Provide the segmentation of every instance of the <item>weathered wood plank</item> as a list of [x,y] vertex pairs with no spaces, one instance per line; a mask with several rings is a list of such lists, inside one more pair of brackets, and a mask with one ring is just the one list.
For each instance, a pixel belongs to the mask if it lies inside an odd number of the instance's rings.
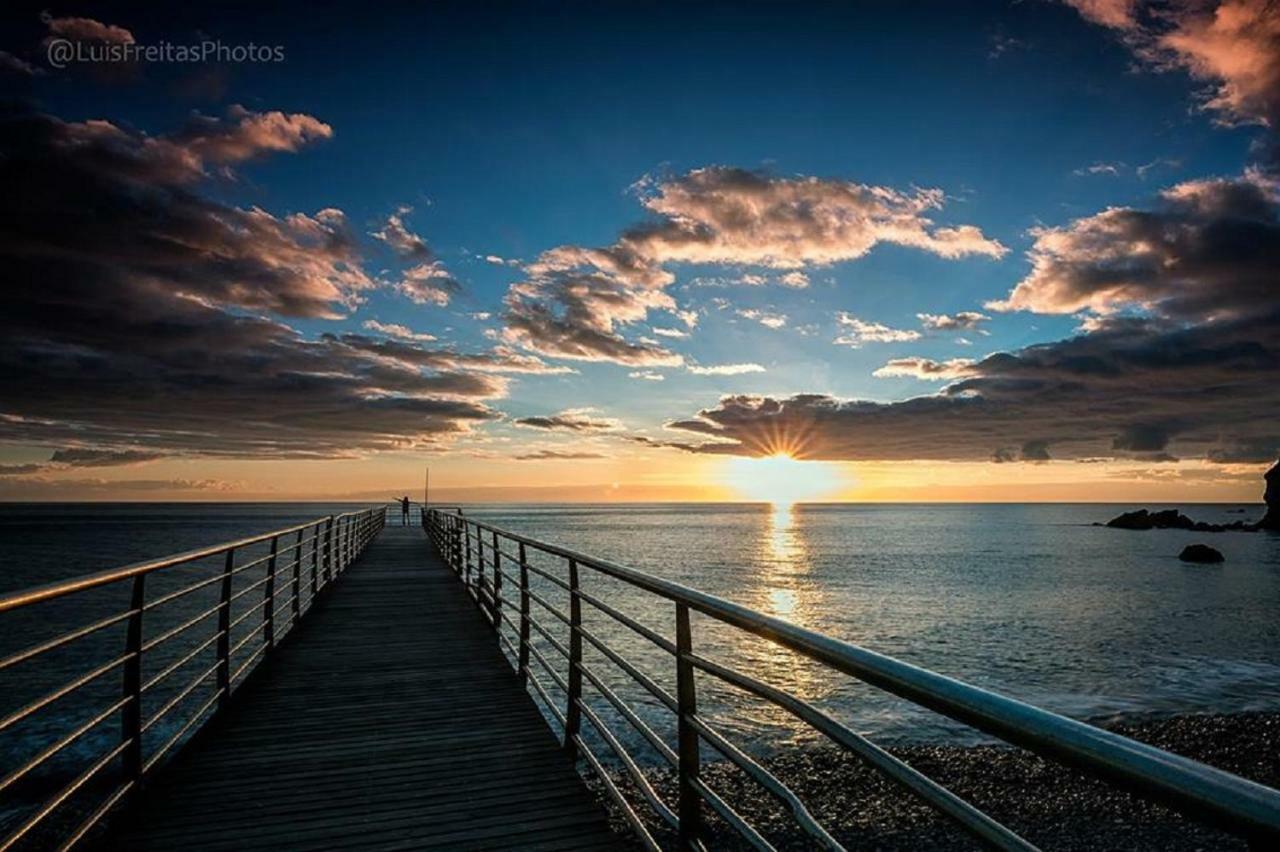
[[561,850],[615,847],[628,841],[615,835],[499,649],[490,625],[416,528],[388,527],[235,697],[226,714],[156,780],[139,805],[137,823],[108,840],[111,848],[128,849],[508,848]]

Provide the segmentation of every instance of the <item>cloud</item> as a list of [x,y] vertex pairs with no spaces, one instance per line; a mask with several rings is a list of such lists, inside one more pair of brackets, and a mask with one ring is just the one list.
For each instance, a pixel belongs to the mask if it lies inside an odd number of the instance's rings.
[[373,285],[340,210],[283,215],[229,206],[203,195],[203,184],[254,155],[289,150],[311,138],[311,122],[253,118],[284,114],[233,112],[227,120],[196,120],[172,134],[154,136],[99,120],[71,122],[9,105],[0,110],[0,184],[0,259],[5,269],[5,308],[0,323],[0,441],[107,451],[131,446],[153,451],[241,457],[327,457],[431,445],[501,416],[483,402],[505,394],[506,380],[493,373],[550,370],[536,358],[507,351],[470,355],[446,351],[404,355],[417,347],[407,342],[305,337],[277,317],[337,318],[353,309]]
[[426,304],[445,306],[449,304],[453,296],[461,291],[461,285],[447,270],[440,261],[430,261],[413,266],[405,271],[397,289],[416,304]]
[[807,288],[810,284],[810,279],[805,273],[798,271],[790,271],[778,277],[778,282],[784,286],[795,289],[800,289]]
[[741,309],[736,312],[738,316],[755,321],[769,328],[776,329],[782,328],[786,326],[788,321],[787,315],[755,309]]
[[57,37],[73,41],[97,42],[121,44],[131,44],[135,42],[133,34],[127,29],[119,26],[105,24],[94,19],[81,17],[67,17],[55,18],[47,12],[41,12],[41,21],[47,26],[50,38]]
[[696,375],[719,376],[739,375],[743,374],[765,372],[765,368],[759,364],[751,363],[736,363],[708,366],[688,365],[687,370]]
[[914,189],[910,191],[812,177],[786,178],[740,169],[712,166],[667,179],[646,178],[637,184],[641,204],[656,218],[625,230],[613,245],[602,248],[563,246],[549,250],[525,267],[526,279],[512,285],[507,295],[504,340],[546,356],[591,361],[610,361],[631,366],[680,366],[684,357],[658,344],[623,337],[623,328],[646,319],[650,311],[667,311],[682,317],[691,328],[697,318],[680,311],[667,289],[676,279],[664,266],[673,263],[761,266],[786,271],[784,285],[800,288],[808,283],[802,269],[860,258],[881,242],[909,246],[951,259],[974,255],[1002,257],[1007,249],[972,225],[939,226],[928,215],[942,207],[946,198],[940,189]]
[[974,254],[1000,258],[1007,250],[972,226],[936,227],[926,214],[942,207],[946,196],[938,189],[918,189],[907,192],[852,182],[811,177],[785,178],[737,168],[714,166],[695,170],[677,178],[641,182],[642,203],[661,220],[638,226],[623,234],[623,244],[643,256],[662,262],[737,264],[793,269],[861,258],[880,242],[897,243],[951,258]]
[[1273,296],[1271,313],[1188,325],[1151,318],[1127,318],[1068,339],[991,355],[964,368],[964,375],[937,394],[884,403],[805,393],[789,397],[733,396],[669,426],[713,440],[690,448],[697,452],[762,455],[783,451],[809,458],[856,460],[977,460],[990,458],[996,449],[1036,442],[1054,446],[1058,458],[1143,457],[1150,453],[1217,458],[1236,457],[1238,449],[1268,447],[1280,414],[1280,307]]
[[294,152],[317,140],[331,138],[333,134],[330,126],[307,114],[288,114],[278,111],[256,113],[238,105],[229,107],[227,120],[197,114],[188,120],[186,127],[172,139],[175,144],[202,160],[223,165],[237,164],[271,152]]
[[867,343],[890,342],[906,342],[918,340],[922,336],[919,331],[895,329],[880,323],[865,321],[845,312],[840,312],[837,317],[840,325],[849,330],[834,339],[834,343],[858,348]]
[[164,453],[141,450],[103,450],[80,448],[67,448],[54,451],[49,463],[71,467],[105,467],[137,464],[164,458]]
[[622,427],[617,419],[596,417],[590,407],[565,410],[554,415],[525,417],[514,421],[516,425],[543,430],[560,430],[576,432],[591,432],[614,431]]
[[45,469],[45,465],[37,463],[28,463],[24,464],[0,464],[0,477],[21,476],[38,473]]
[[1237,316],[1272,309],[1276,303],[1276,269],[1280,267],[1280,189],[1275,182],[1255,171],[1239,178],[1187,181],[1164,191],[1154,209],[1114,207],[1062,227],[1034,229],[1035,241],[1028,254],[1033,269],[1006,298],[986,305],[993,310],[1064,314],[1087,310],[1104,315],[1126,308],[1137,308],[1168,317],[1186,319]]
[[75,302],[79,288],[121,292],[121,299],[166,300],[175,294],[209,303],[297,316],[326,317],[355,303],[373,283],[359,266],[359,256],[341,211],[326,209],[310,215],[298,213],[279,218],[257,207],[247,209],[225,206],[194,193],[189,185],[205,177],[204,166],[210,156],[222,157],[218,147],[204,148],[195,143],[200,133],[155,138],[98,120],[73,123],[19,109],[0,109],[0,132],[7,154],[2,164],[9,201],[0,212],[6,234],[0,246],[8,260],[8,276],[33,288],[46,287],[40,300]]
[[1094,175],[1103,175],[1118,176],[1122,170],[1127,168],[1124,163],[1114,163],[1098,162],[1088,166],[1075,169],[1072,173],[1077,176]]
[[688,332],[683,330],[673,328],[653,327],[652,332],[655,336],[679,339],[684,339],[690,336]]
[[191,479],[187,478],[132,480],[88,479],[35,479],[25,478],[9,480],[0,484],[0,499],[24,500],[41,499],[77,499],[90,495],[108,495],[124,493],[147,493],[150,500],[163,493],[183,494],[205,492],[227,493],[239,490],[241,483],[215,479]]
[[1139,178],[1145,180],[1149,173],[1157,169],[1164,168],[1175,169],[1179,168],[1182,164],[1180,160],[1160,157],[1136,167],[1135,172]]
[[649,381],[665,381],[665,375],[652,371],[634,371],[628,374],[629,378],[638,379]]
[[371,319],[363,322],[362,326],[368,330],[403,340],[419,342],[429,342],[438,339],[433,334],[416,332],[401,324],[389,323],[384,323]]
[[914,356],[890,360],[872,373],[877,377],[911,377],[926,380],[953,380],[965,376],[974,363],[972,359],[958,358],[940,361]]
[[503,374],[570,374],[577,372],[568,366],[552,365],[539,358],[518,352],[506,346],[496,346],[490,352],[464,353],[448,348],[427,348],[402,340],[378,340],[364,335],[349,333],[339,335],[323,334],[320,339],[325,343],[345,351],[411,367],[447,371],[464,371]]
[[119,450],[72,447],[55,450],[47,462],[12,465],[0,465],[0,476],[18,476],[41,475],[53,472],[77,468],[92,468],[126,466],[144,463],[168,457],[166,453],[145,450],[129,449]]
[[512,456],[514,460],[590,460],[607,458],[605,454],[590,452],[568,451],[561,451],[545,449]]
[[447,306],[453,297],[461,291],[461,285],[435,255],[423,238],[409,229],[403,220],[413,209],[408,206],[402,206],[392,214],[378,231],[372,232],[371,236],[387,245],[400,260],[411,264],[402,273],[396,289],[416,304]]
[[[1280,19],[1271,0],[1223,0],[1217,3],[1180,0],[1168,3],[1145,0],[1065,0],[1087,19],[1116,31],[1143,64],[1160,71],[1181,69],[1207,84],[1199,98],[1201,107],[1215,114],[1220,122],[1231,125],[1250,124],[1268,127],[1273,135],[1280,124]],[[1280,166],[1280,151],[1272,134],[1263,149],[1263,160],[1273,167]]]
[[990,319],[987,315],[972,311],[962,311],[953,315],[921,313],[916,315],[925,329],[932,331],[948,331],[975,330]]
[[397,256],[405,259],[417,261],[426,261],[434,258],[432,251],[421,237],[409,230],[404,223],[404,217],[412,212],[412,207],[402,206],[389,216],[381,229],[372,233],[373,237],[383,242],[394,251]]

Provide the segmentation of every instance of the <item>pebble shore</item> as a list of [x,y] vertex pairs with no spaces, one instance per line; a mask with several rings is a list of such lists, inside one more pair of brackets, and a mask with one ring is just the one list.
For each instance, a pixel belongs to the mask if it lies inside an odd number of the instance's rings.
[[[1243,842],[1018,749],[1004,746],[939,746],[915,745],[888,750],[1042,848],[1049,850],[1189,850],[1248,849]],[[962,830],[849,755],[829,746],[797,747],[764,762],[768,769],[794,790],[817,819],[847,848],[871,850],[966,850],[980,848]],[[1273,787],[1280,787],[1280,714],[1189,715],[1140,723],[1104,726],[1118,733]],[[730,763],[705,764],[702,777],[780,849],[814,848],[775,799]],[[748,848],[724,822],[709,818],[710,849]],[[653,770],[647,775],[664,800],[675,805],[674,772]],[[596,780],[592,789],[609,806],[615,827],[624,834],[630,831]],[[622,772],[614,777],[628,787]]]

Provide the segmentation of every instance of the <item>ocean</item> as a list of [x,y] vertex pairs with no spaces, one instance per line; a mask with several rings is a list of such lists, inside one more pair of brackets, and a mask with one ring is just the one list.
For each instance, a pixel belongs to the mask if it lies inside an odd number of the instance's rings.
[[[538,505],[466,505],[464,512],[505,528],[667,577],[847,641],[1076,718],[1103,722],[1190,713],[1280,709],[1280,535],[1261,533],[1132,532],[1096,526],[1133,505],[800,505],[730,504]],[[277,528],[356,506],[316,504],[13,504],[0,506],[0,593]],[[699,616],[693,628],[695,650],[761,677],[831,712],[882,744],[982,741],[964,727]],[[773,707],[713,682],[700,680],[699,709],[738,741],[767,752],[812,739],[813,734]],[[33,669],[0,672],[1,715],[84,670],[91,655],[113,651],[120,636],[107,633]],[[0,656],[120,605],[118,594],[0,616]],[[671,604],[584,571],[585,588],[669,636],[675,629]],[[587,609],[589,626],[667,688],[674,688],[674,666],[662,651]],[[9,766],[85,710],[69,703],[35,724],[0,737],[0,757]],[[671,732],[669,713],[596,653],[586,659],[662,733]],[[1259,517],[1259,506],[1179,506],[1197,520],[1224,522]],[[1207,541],[1227,556],[1222,565],[1190,565],[1176,559],[1184,544]],[[621,735],[630,729],[600,701]],[[185,574],[185,583],[210,574],[208,566]],[[119,687],[114,678],[102,686],[104,699]],[[543,612],[538,617],[557,635],[555,619]],[[148,623],[149,636],[175,621]],[[162,655],[147,663],[153,671],[170,660]],[[103,744],[86,736],[84,750]],[[542,592],[559,604],[552,586]]]

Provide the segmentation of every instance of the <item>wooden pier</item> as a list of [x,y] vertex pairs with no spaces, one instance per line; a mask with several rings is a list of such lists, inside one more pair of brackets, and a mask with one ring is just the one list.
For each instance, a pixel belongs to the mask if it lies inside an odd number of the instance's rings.
[[603,814],[495,642],[492,631],[456,577],[435,554],[420,527],[387,526],[281,647],[253,674],[225,716],[215,720],[142,799],[137,827],[112,842],[113,848],[207,850],[355,848],[586,849],[617,846],[621,839],[609,831]]
[[[640,845],[649,850],[790,846],[799,835],[823,849],[862,845],[857,834],[834,836],[780,777],[738,745],[714,715],[699,710],[699,681],[714,679],[785,711],[929,806],[990,849],[1034,851],[1030,841],[820,708],[735,666],[702,632],[710,620],[786,649],[841,675],[859,680],[1271,850],[1280,842],[1280,791],[842,641],[651,574],[497,527],[457,510],[432,509],[414,526],[386,526],[386,512],[378,506],[0,596],[0,616],[46,605],[76,617],[48,622],[55,634],[0,658],[0,687],[39,687],[35,697],[17,696],[17,709],[0,708],[0,734],[44,723],[12,766],[0,766],[0,852],[93,844],[112,849],[590,849]],[[770,793],[794,824],[779,837],[777,825],[711,787],[702,754],[713,750]],[[82,673],[51,689],[17,675],[71,646],[83,647]],[[674,667],[674,693],[609,643],[615,634],[638,637],[662,653],[647,668]],[[577,770],[589,771],[635,836],[617,835]],[[602,577],[651,599],[643,620],[611,601]],[[673,770],[676,790],[651,783],[650,765]],[[54,710],[74,697],[90,708],[83,719]],[[605,665],[629,676],[636,691],[610,686]],[[49,771],[63,757],[76,757],[80,767]],[[675,725],[652,725],[655,712]]]

